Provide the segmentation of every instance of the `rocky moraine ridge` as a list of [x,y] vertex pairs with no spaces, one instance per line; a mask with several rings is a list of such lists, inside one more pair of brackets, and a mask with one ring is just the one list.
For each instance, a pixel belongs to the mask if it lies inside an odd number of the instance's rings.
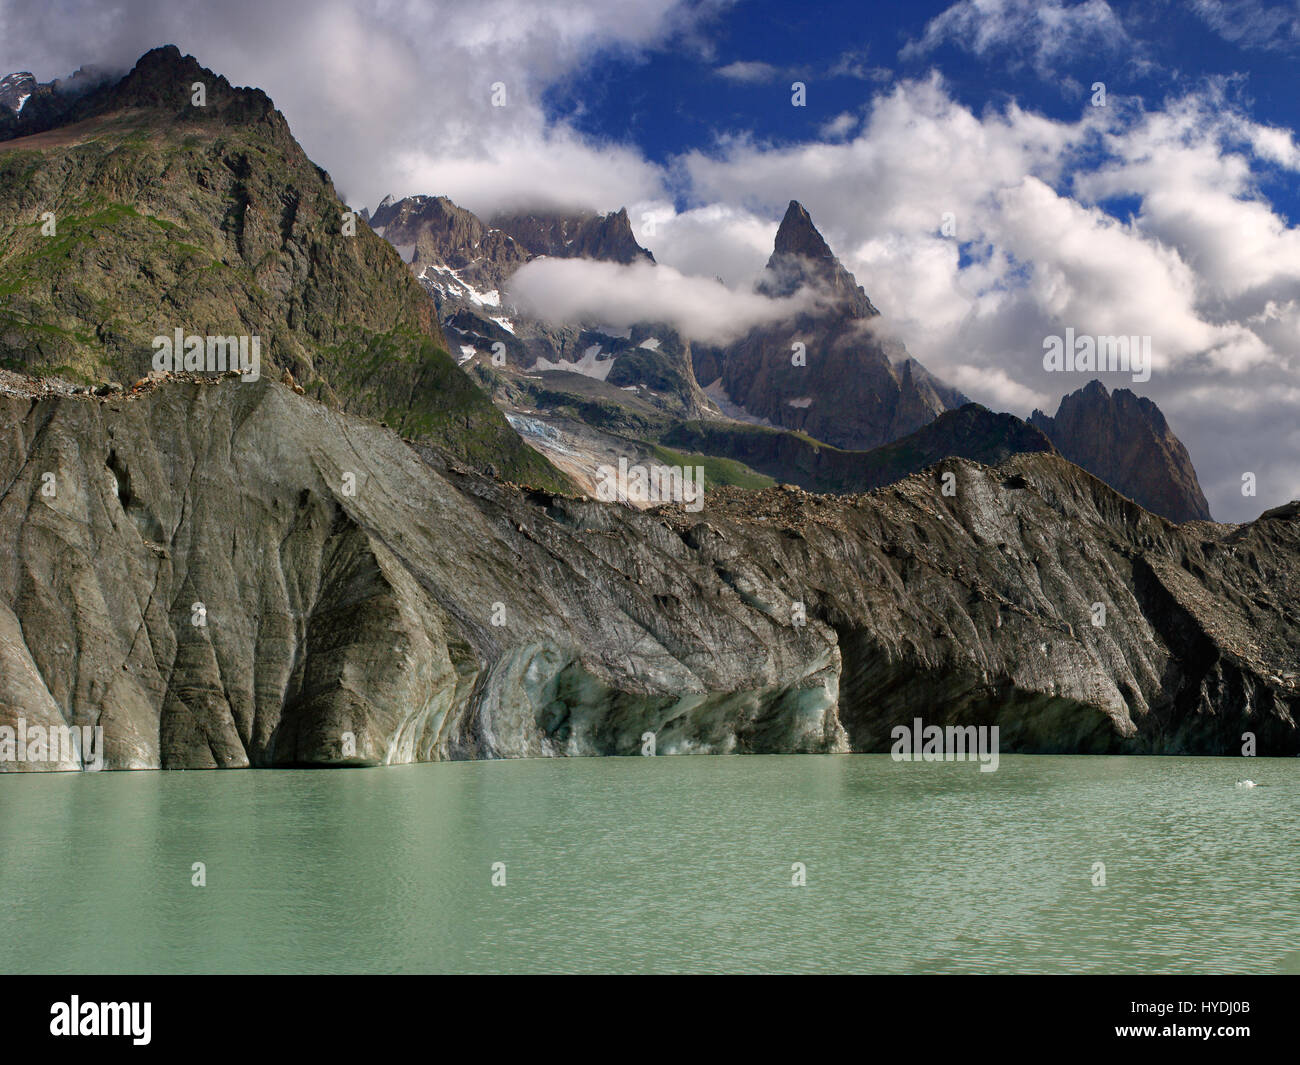
[[[711,491],[704,511],[643,511],[499,483],[361,417],[330,408],[273,381],[171,381],[127,395],[0,395],[0,535],[9,547],[0,566],[0,723],[102,725],[108,768],[177,768],[398,763],[453,758],[638,753],[643,732],[656,732],[658,752],[882,751],[896,722],[999,724],[1003,751],[1239,753],[1243,731],[1256,733],[1260,755],[1299,752],[1300,503],[1277,509],[1242,527],[1158,519],[1053,452],[1015,455],[995,468],[953,459],[868,495],[823,497],[788,488]],[[940,492],[943,472],[955,475],[956,495]],[[1093,625],[1093,603],[1105,604],[1104,626]]]

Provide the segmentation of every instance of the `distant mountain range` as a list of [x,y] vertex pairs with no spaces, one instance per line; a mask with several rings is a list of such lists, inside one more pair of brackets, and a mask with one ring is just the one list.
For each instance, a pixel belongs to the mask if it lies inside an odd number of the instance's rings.
[[[1055,420],[1035,411],[1031,429],[1015,417],[969,410],[961,420],[935,422],[971,402],[874,328],[880,313],[832,251],[803,205],[791,200],[756,290],[774,300],[816,292],[815,305],[781,325],[756,328],[725,347],[690,342],[666,325],[644,322],[622,337],[593,322],[558,324],[531,319],[508,306],[508,283],[517,269],[539,257],[654,263],[653,255],[635,241],[625,209],[609,215],[510,214],[484,222],[444,197],[385,198],[370,219],[430,292],[462,365],[473,364],[505,409],[516,415],[553,414],[614,435],[603,442],[607,459],[630,444],[663,445],[736,461],[755,472],[817,491],[855,491],[879,485],[882,469],[898,479],[947,454],[977,459],[1048,445],[1152,511],[1176,521],[1211,518],[1190,459],[1155,404],[1121,389],[1110,395],[1098,381],[1064,399]],[[560,424],[528,437],[535,446],[574,473],[571,451],[586,450],[586,468],[600,465],[601,439]],[[499,343],[522,373],[493,371],[489,354]],[[929,425],[921,446],[899,446],[868,459],[862,455],[910,437]],[[592,379],[580,384],[561,380],[565,373]],[[625,394],[630,391],[649,408],[640,410]]]
[[510,370],[552,370],[577,374],[608,384],[605,394],[615,405],[625,399],[619,390],[637,391],[643,400],[671,414],[689,417],[703,414],[710,403],[697,384],[691,363],[691,344],[667,324],[646,322],[627,332],[613,330],[599,322],[556,323],[537,320],[505,306],[505,287],[516,270],[537,258],[586,259],[622,264],[655,262],[651,253],[636,242],[625,210],[606,215],[593,214],[517,213],[495,217],[488,224],[444,197],[417,196],[395,201],[386,197],[370,218],[371,225],[395,246],[434,300],[444,329],[462,366],[472,361],[486,373],[503,364],[492,356],[499,353]]

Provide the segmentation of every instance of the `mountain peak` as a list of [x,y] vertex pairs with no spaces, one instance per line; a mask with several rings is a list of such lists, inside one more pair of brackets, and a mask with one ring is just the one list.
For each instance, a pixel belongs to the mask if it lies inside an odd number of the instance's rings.
[[136,63],[132,71],[145,74],[153,72],[182,73],[203,73],[204,69],[193,56],[183,54],[176,44],[166,44],[151,49],[143,54]]
[[811,285],[833,297],[851,318],[870,318],[879,314],[853,276],[839,261],[813,223],[810,214],[797,200],[791,200],[776,235],[773,253],[769,259],[765,275],[757,282],[757,291],[774,298],[790,296],[804,286]]
[[821,260],[834,261],[835,257],[830,248],[814,224],[808,211],[797,200],[791,200],[777,233],[774,248],[776,254],[786,254]]
[[193,87],[197,82],[204,85],[206,111],[197,111],[201,115],[221,113],[238,120],[252,119],[274,110],[270,100],[260,89],[236,88],[224,77],[204,67],[194,56],[182,53],[176,45],[170,44],[152,49],[141,56],[129,73],[111,89],[111,108],[126,106],[190,110]]
[[1035,410],[1029,422],[1044,432],[1067,458],[1154,513],[1176,522],[1212,519],[1190,457],[1157,405],[1151,400],[1120,387],[1109,393],[1102,381],[1095,379],[1062,399],[1055,417]]
[[117,105],[180,107],[189,101],[192,83],[207,80],[215,77],[192,56],[182,54],[176,45],[162,45],[143,54],[131,70],[115,87],[113,93]]
[[[227,79],[202,66],[192,55],[183,55],[176,45],[163,45],[144,53],[125,76],[93,67],[84,67],[68,78],[31,86],[20,74],[6,87],[0,85],[0,101],[10,105],[0,111],[0,141],[42,132],[103,115],[126,110],[163,111],[193,120],[245,125],[269,120],[278,130],[281,141],[289,138],[288,127],[264,92],[255,88],[234,88]],[[195,83],[204,85],[201,106],[195,106]]]
[[557,258],[588,258],[625,264],[640,262],[654,263],[653,255],[636,241],[625,206],[617,212],[603,214],[587,211],[568,213],[552,210],[504,212],[493,216],[489,224],[507,233],[533,256],[544,255]]

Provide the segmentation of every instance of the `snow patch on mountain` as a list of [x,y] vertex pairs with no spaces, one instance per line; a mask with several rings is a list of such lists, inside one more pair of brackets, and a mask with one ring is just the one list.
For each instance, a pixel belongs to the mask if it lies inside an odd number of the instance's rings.
[[32,96],[37,87],[35,77],[29,72],[19,72],[0,77],[0,105],[8,109],[15,115],[21,113],[24,105]]
[[[501,304],[500,293],[494,289],[484,291],[477,289],[463,278],[458,270],[442,265],[429,265],[422,269],[418,278],[428,286],[437,289],[442,296],[471,304],[477,307],[499,308]],[[507,328],[513,333],[513,328],[503,324],[503,328]],[[492,319],[500,324],[501,320]],[[399,254],[403,248],[398,247]]]
[[585,350],[581,359],[576,361],[562,360],[554,362],[539,357],[531,369],[546,371],[559,371],[577,373],[603,381],[607,378],[609,373],[617,359],[609,356],[600,359],[602,353],[600,345],[592,345]]

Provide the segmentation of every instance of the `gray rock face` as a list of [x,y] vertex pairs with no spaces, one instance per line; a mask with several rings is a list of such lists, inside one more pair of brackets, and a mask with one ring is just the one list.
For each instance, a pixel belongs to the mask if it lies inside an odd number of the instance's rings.
[[416,274],[428,280],[440,306],[447,300],[453,308],[475,303],[474,293],[499,294],[511,275],[526,262],[538,257],[591,259],[618,263],[653,262],[653,255],[635,241],[625,209],[606,215],[579,213],[573,215],[520,213],[495,217],[490,225],[446,197],[415,196],[396,201],[386,197],[368,221],[397,247],[411,249],[407,260]]
[[582,258],[626,264],[637,262],[654,263],[653,255],[635,241],[626,207],[603,216],[594,212],[561,213],[553,212],[524,212],[504,213],[493,216],[492,224],[510,235],[534,256],[547,256],[561,258]]
[[1064,397],[1054,418],[1035,410],[1029,421],[1051,439],[1063,455],[1153,512],[1175,521],[1211,520],[1210,511],[1187,450],[1169,426],[1162,412],[1153,401],[1122,388],[1111,393],[1097,380]]
[[[956,460],[865,497],[822,497],[788,489],[712,492],[702,514],[671,507],[650,513],[507,486],[463,470],[383,429],[267,382],[167,383],[138,396],[0,396],[0,532],[9,548],[0,564],[0,726],[35,720],[102,726],[109,768],[392,763],[449,758],[638,753],[643,732],[655,732],[659,752],[883,750],[895,722],[1000,724],[1003,750],[1239,752],[1243,730],[1256,733],[1261,755],[1300,751],[1295,645],[1300,634],[1300,504],[1268,513],[1249,526],[1169,525],[1053,454],[1018,455],[996,469]],[[940,493],[942,471],[955,475],[956,496]],[[1091,624],[1096,602],[1107,606],[1104,627]],[[793,624],[795,603],[804,603],[807,624]]]
[[[487,226],[472,213],[458,206],[446,197],[415,196],[396,201],[384,200],[368,221],[394,245],[410,249],[409,263],[417,276],[424,275],[434,284],[431,292],[460,306],[473,301],[464,286],[479,292],[499,292],[510,275],[532,257],[528,250],[500,229]],[[457,292],[456,281],[461,282],[461,291]]]

